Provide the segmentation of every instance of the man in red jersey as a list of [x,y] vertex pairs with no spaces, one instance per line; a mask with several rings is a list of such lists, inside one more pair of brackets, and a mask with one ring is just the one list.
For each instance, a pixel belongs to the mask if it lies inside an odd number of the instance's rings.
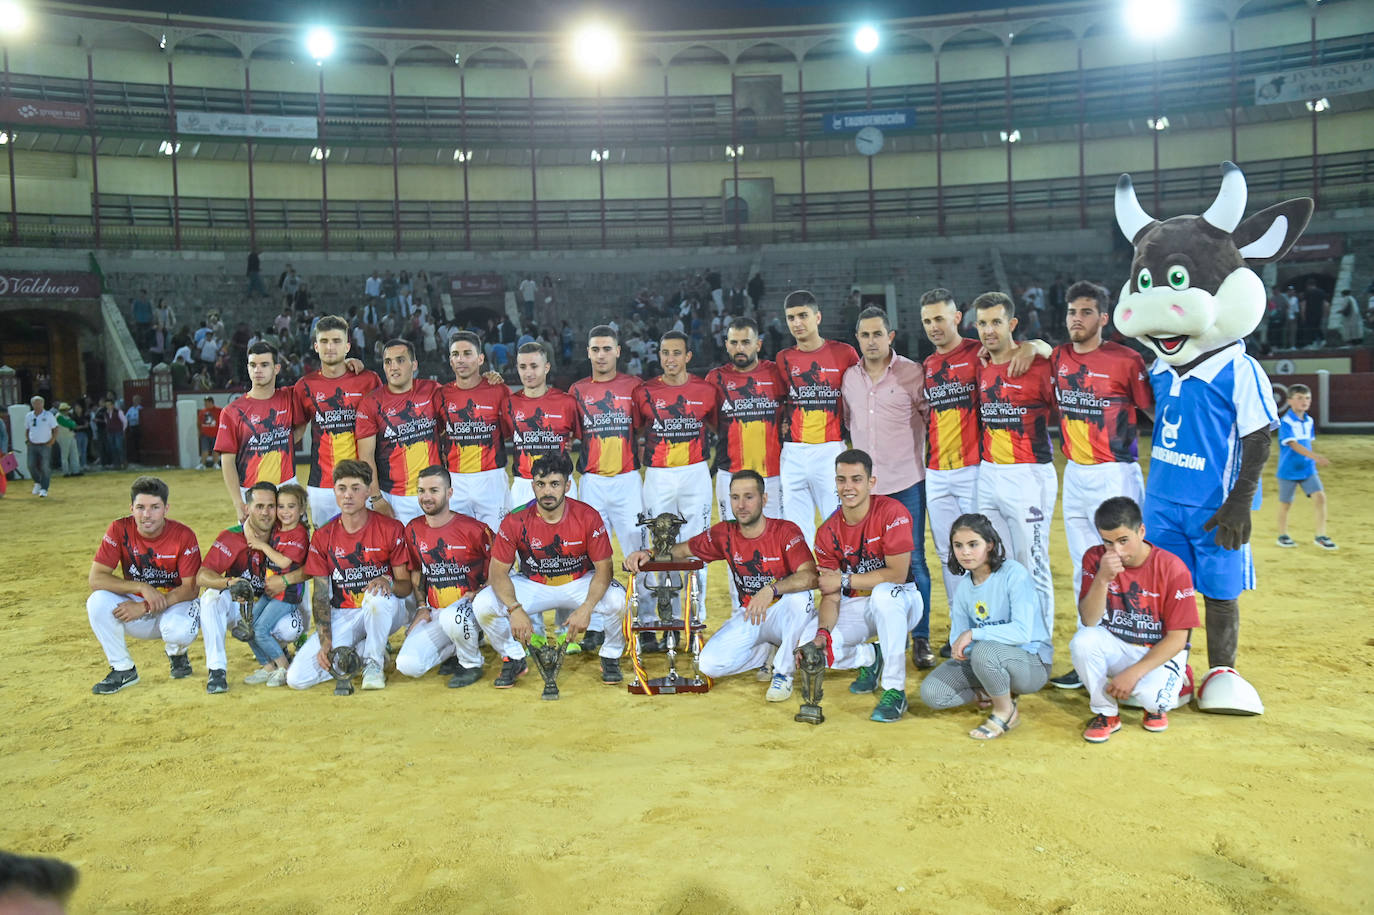
[[275,387],[281,364],[276,348],[260,340],[248,349],[248,371],[252,385],[250,391],[233,401],[221,411],[214,449],[220,454],[222,475],[238,522],[242,523],[247,513],[245,493],[255,482],[266,481],[278,486],[296,478],[294,460],[295,442],[294,429],[297,424],[297,403],[292,391]]
[[346,363],[350,348],[348,322],[336,315],[324,315],[317,321],[313,333],[313,348],[320,360],[320,369],[303,377],[293,387],[300,423],[312,423],[311,459],[307,487],[311,526],[317,529],[339,513],[333,490],[333,470],[336,462],[358,458],[355,425],[357,407],[363,396],[380,387],[381,381],[373,371],[350,372]]
[[[640,387],[636,395],[644,439],[644,485],[646,512],[654,516],[666,512],[676,513],[687,520],[679,532],[689,538],[705,531],[710,524],[712,492],[708,461],[708,435],[718,422],[719,388],[686,371],[692,356],[685,333],[670,331],[660,339],[659,353],[663,374]],[[696,573],[695,618],[704,620],[705,569]],[[646,589],[640,608],[641,619],[649,619],[653,612]],[[652,642],[650,635],[641,642]]]
[[197,412],[197,425],[200,454],[200,459],[196,469],[204,470],[214,466],[213,456],[215,452],[214,445],[218,432],[219,420],[222,410],[216,405],[213,396],[205,396],[204,405]]
[[330,679],[328,654],[335,647],[356,648],[364,663],[362,689],[385,688],[384,665],[388,637],[407,623],[403,599],[412,592],[403,528],[397,520],[368,509],[373,480],[371,467],[360,461],[341,461],[334,467],[335,491],[341,514],[314,533],[304,571],[314,578],[312,614],[317,628],[289,665],[286,684],[295,689],[305,689]]
[[[821,596],[816,644],[826,648],[830,668],[860,670],[849,691],[859,694],[881,690],[880,698],[869,718],[875,722],[891,722],[900,719],[907,709],[905,649],[907,636],[923,612],[919,590],[908,579],[913,538],[911,516],[897,499],[872,493],[875,482],[870,455],[853,448],[836,457],[834,479],[841,506],[819,527],[815,545]],[[866,641],[876,636],[876,645]]]
[[[532,466],[539,457],[549,454],[570,455],[573,440],[581,434],[577,402],[566,393],[548,385],[547,380],[550,368],[547,352],[537,342],[527,342],[519,347],[516,358],[517,371],[523,388],[511,395],[506,403],[507,425],[511,432],[514,454],[513,477],[510,492],[512,509],[529,503],[534,497],[532,481]],[[575,484],[569,476],[569,492],[576,494]]]
[[419,472],[418,490],[423,516],[412,520],[404,530],[413,587],[420,596],[419,609],[411,622],[396,661],[396,671],[410,677],[419,677],[453,657],[457,666],[447,684],[452,688],[467,687],[481,678],[483,665],[478,639],[478,626],[472,611],[472,596],[485,585],[493,532],[482,522],[449,509],[452,494],[448,470],[436,464]]
[[1083,734],[1085,741],[1103,743],[1121,726],[1118,701],[1132,700],[1144,708],[1143,728],[1156,733],[1168,728],[1167,712],[1178,706],[1180,693],[1185,684],[1190,633],[1200,624],[1191,572],[1179,557],[1148,542],[1140,508],[1134,500],[1116,496],[1103,502],[1094,513],[1102,543],[1085,551],[1079,609],[1081,624],[1070,645],[1074,666],[1089,693],[1093,716]]
[[979,397],[982,432],[982,454],[977,493],[977,511],[987,516],[1003,539],[1009,555],[1028,569],[1034,582],[1047,631],[1053,633],[1054,595],[1049,556],[1050,525],[1058,490],[1049,429],[1056,401],[1050,361],[1038,355],[1024,375],[1012,376],[1010,362],[1016,347],[1012,335],[1017,325],[1014,303],[1006,294],[991,292],[980,295],[973,302],[980,339],[990,361],[979,369]]
[[416,492],[419,471],[439,462],[438,415],[439,385],[436,381],[415,378],[416,363],[413,344],[399,337],[386,343],[383,353],[383,368],[387,385],[370,392],[359,401],[356,418],[358,457],[374,471],[368,505],[391,515],[403,525],[421,514]]
[[715,493],[721,520],[733,520],[731,485],[732,474],[747,469],[756,472],[764,479],[767,498],[764,504],[765,516],[773,518],[782,518],[780,469],[782,426],[787,386],[776,364],[759,358],[761,343],[756,322],[751,318],[737,316],[727,327],[726,338],[727,364],[710,371],[705,378],[721,392],[720,424],[715,465],[717,471]]
[[[815,561],[799,529],[789,521],[765,517],[766,495],[764,477],[750,468],[734,473],[730,486],[733,520],[721,521],[705,532],[673,546],[672,557],[677,562],[693,556],[705,561],[725,560],[730,568],[736,598],[732,616],[709,639],[699,657],[700,672],[709,677],[729,676],[770,664],[773,676],[765,697],[769,701],[784,701],[791,695],[796,649],[815,635],[816,617],[811,593],[818,581]],[[633,573],[652,556],[645,549],[626,556],[626,569]]]
[[[623,682],[618,660],[624,649],[623,617],[626,610],[626,590],[613,578],[611,544],[597,512],[585,503],[565,497],[573,466],[566,454],[554,453],[542,456],[532,465],[534,501],[515,508],[506,516],[493,543],[488,584],[474,599],[473,606],[478,622],[494,648],[503,658],[502,670],[493,685],[498,688],[509,688],[528,671],[525,647],[536,630],[543,632],[543,613],[553,611],[564,619],[570,639],[576,640],[590,626],[595,615],[605,621],[605,638],[599,649],[602,683],[612,684]],[[522,573],[510,572],[518,557]]]
[[860,360],[850,345],[820,337],[821,310],[814,295],[802,289],[789,293],[783,304],[787,325],[797,345],[777,353],[777,365],[789,387],[785,411],[786,429],[780,460],[783,516],[797,524],[810,541],[815,536],[817,511],[823,518],[831,516],[837,505],[833,475],[834,458],[845,449],[841,385],[844,372]]
[[201,553],[194,533],[184,524],[167,518],[168,486],[159,478],[142,476],[131,485],[131,516],[116,519],[107,529],[91,565],[88,581],[92,593],[87,601],[88,619],[111,667],[107,676],[91,688],[96,695],[112,694],[140,680],[126,643],[126,635],[141,639],[163,639],[173,679],[188,677],[192,671],[186,652],[200,630],[196,578],[201,565]]
[[441,454],[449,472],[452,494],[449,509],[479,520],[494,530],[510,508],[510,491],[505,470],[504,437],[510,432],[505,425],[509,390],[503,382],[493,383],[481,373],[484,357],[481,340],[469,331],[452,333],[448,344],[449,362],[456,379],[440,388],[438,404],[441,427]]

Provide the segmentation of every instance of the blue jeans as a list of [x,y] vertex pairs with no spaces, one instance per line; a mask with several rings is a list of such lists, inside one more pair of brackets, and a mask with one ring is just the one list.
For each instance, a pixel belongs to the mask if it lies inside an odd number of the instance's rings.
[[266,595],[259,598],[253,609],[253,633],[249,646],[260,665],[265,665],[271,661],[284,659],[285,655],[278,642],[272,634],[273,628],[285,617],[296,610],[299,605],[271,598]]
[[901,503],[908,511],[912,518],[914,548],[911,555],[909,579],[917,584],[923,605],[922,617],[911,631],[913,638],[929,638],[931,587],[931,578],[926,559],[924,547],[925,521],[925,481],[923,480],[908,488],[888,495]]

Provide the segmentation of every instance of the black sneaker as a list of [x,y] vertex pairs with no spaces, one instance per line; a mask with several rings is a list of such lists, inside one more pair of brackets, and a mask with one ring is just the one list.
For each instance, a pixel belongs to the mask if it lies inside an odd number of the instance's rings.
[[445,660],[438,665],[437,672],[440,676],[446,676],[451,677],[456,675],[463,669],[456,656]]
[[939,656],[944,659],[950,659],[952,656],[952,649],[950,643],[947,641],[938,651]]
[[183,653],[178,655],[170,656],[170,675],[172,679],[182,679],[191,675],[193,671],[187,654]]
[[449,688],[459,688],[469,686],[481,679],[483,672],[483,668],[479,667],[475,668],[468,668],[458,665],[456,671],[449,680],[447,684]]
[[93,694],[100,695],[112,694],[139,682],[139,677],[135,667],[127,670],[116,670],[112,667],[107,676],[92,687]]
[[624,680],[620,667],[620,663],[618,658],[610,658],[600,657],[601,671],[601,679],[603,684],[612,685],[620,683]]
[[651,631],[638,633],[639,647],[640,654],[649,654],[660,653],[664,650],[656,634]]
[[585,653],[596,653],[604,643],[605,639],[603,632],[598,630],[587,630],[583,635],[580,641],[581,651]]
[[1051,678],[1049,682],[1054,686],[1061,689],[1082,689],[1083,685],[1079,676],[1078,672],[1074,669],[1059,677]]
[[528,670],[526,658],[515,659],[503,658],[502,671],[493,682],[494,687],[504,689],[513,687],[517,679],[525,675]]
[[914,666],[918,669],[923,670],[934,668],[937,659],[931,649],[928,638],[913,637],[911,654]]
[[208,673],[206,692],[210,694],[215,694],[224,693],[228,691],[226,672],[225,670],[211,669]]

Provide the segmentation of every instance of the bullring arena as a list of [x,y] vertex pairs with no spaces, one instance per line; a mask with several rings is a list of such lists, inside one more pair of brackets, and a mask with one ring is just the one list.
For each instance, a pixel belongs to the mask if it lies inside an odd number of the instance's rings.
[[[0,171],[0,409],[18,463],[0,509],[0,851],[66,860],[81,876],[67,910],[80,913],[321,912],[1361,912],[1374,910],[1370,596],[1362,574],[1374,542],[1374,8],[1370,0],[926,3],[917,19],[862,19],[847,5],[784,2],[622,3],[581,10],[522,0],[448,16],[441,4],[333,3],[323,18],[288,22],[272,3],[0,4]],[[490,367],[519,390],[506,323],[547,345],[559,389],[588,374],[587,330],[611,318],[621,325],[621,372],[654,374],[659,336],[681,317],[699,376],[728,360],[716,314],[754,316],[767,358],[792,344],[781,302],[795,288],[815,292],[824,338],[852,343],[860,308],[881,308],[898,352],[918,361],[933,351],[922,326],[921,294],[943,286],[961,309],[990,289],[1010,293],[1021,312],[1017,337],[1064,341],[1064,287],[1088,279],[1119,295],[1133,272],[1113,201],[1118,175],[1130,172],[1141,208],[1160,218],[1204,211],[1218,195],[1222,161],[1238,163],[1249,187],[1244,216],[1298,197],[1316,202],[1308,229],[1286,255],[1253,268],[1273,296],[1244,346],[1268,375],[1281,409],[1292,384],[1309,384],[1335,551],[1313,544],[1311,503],[1297,498],[1289,524],[1298,549],[1278,546],[1275,435],[1251,524],[1258,588],[1242,595],[1238,667],[1264,700],[1262,716],[1172,712],[1165,733],[1146,733],[1134,708],[1106,745],[1085,743],[1086,694],[1049,687],[1020,698],[1021,726],[984,746],[966,736],[988,713],[926,708],[908,651],[905,716],[886,726],[870,720],[874,697],[849,694],[850,670],[826,672],[823,725],[795,722],[801,691],[774,703],[751,672],[716,680],[707,694],[642,696],[602,684],[591,655],[568,656],[558,702],[540,702],[537,672],[496,691],[501,660],[486,646],[484,678],[464,689],[387,670],[387,689],[349,695],[244,685],[256,665],[243,643],[228,640],[228,694],[207,695],[203,641],[190,646],[191,678],[170,680],[160,642],[129,640],[142,680],[120,695],[91,695],[107,666],[84,612],[92,557],[110,520],[129,514],[129,485],[146,473],[170,485],[169,516],[191,527],[203,552],[234,519],[219,472],[197,469],[196,408],[241,396],[250,338],[280,343],[284,384],[312,368],[312,319],[338,313],[360,337],[353,354],[376,371],[388,336],[414,340],[420,375],[449,383],[448,332],[477,329]],[[25,458],[31,396],[92,427],[40,497]],[[1054,674],[1068,670],[1075,595],[1058,505],[1048,546],[1056,597]],[[114,441],[90,424],[107,393],[122,411],[141,400],[141,428]],[[952,635],[930,529],[921,541],[932,575],[931,646]],[[731,613],[727,569],[715,562],[707,577],[708,637]],[[1192,668],[1207,671],[1206,633],[1192,631]],[[1148,477],[1152,426],[1141,416],[1140,461]],[[194,333],[222,322],[223,339],[206,350]],[[1108,336],[1155,356],[1109,323]]]

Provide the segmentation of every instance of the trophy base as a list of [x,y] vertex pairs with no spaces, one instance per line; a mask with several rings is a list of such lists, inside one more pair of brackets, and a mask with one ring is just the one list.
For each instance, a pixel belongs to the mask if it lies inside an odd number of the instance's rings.
[[560,692],[557,686],[553,685],[546,685],[543,690],[540,699],[548,701],[555,701],[560,699]]
[[691,679],[669,676],[649,679],[645,683],[637,680],[627,685],[628,692],[640,695],[669,695],[695,693],[705,693],[710,691],[711,685],[707,680],[699,678]]
[[[636,620],[631,623],[631,632],[660,631],[673,631],[682,632],[685,628],[683,620],[675,618],[666,620],[658,619],[648,622],[644,622]],[[695,633],[704,631],[706,627],[705,623],[694,620],[691,625],[691,631]]]
[[334,691],[334,695],[339,696],[345,696],[354,694],[354,688],[351,681],[336,681],[336,685]]
[[231,627],[230,633],[235,639],[245,643],[251,641],[252,633],[249,625],[240,620]]
[[821,707],[818,705],[809,705],[803,704],[794,718],[795,721],[814,725],[818,725],[825,720]]

